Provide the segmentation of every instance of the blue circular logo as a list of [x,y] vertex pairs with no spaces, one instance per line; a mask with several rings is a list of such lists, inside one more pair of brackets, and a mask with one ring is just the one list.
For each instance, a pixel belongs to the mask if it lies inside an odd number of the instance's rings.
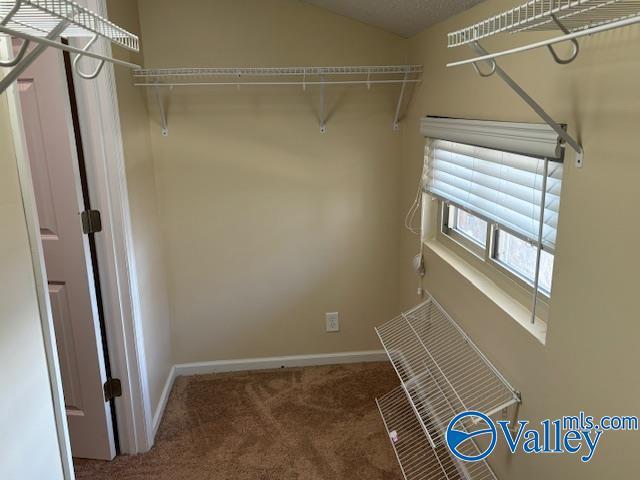
[[[452,419],[448,426],[446,433],[446,441],[451,452],[458,458],[464,461],[470,462],[474,462],[482,460],[492,453],[497,443],[497,432],[495,426],[489,417],[480,412],[474,411],[468,411],[459,414]],[[476,455],[468,455],[469,451],[476,451],[472,439],[483,435],[490,435],[490,441],[488,447],[482,452]],[[462,421],[468,418],[473,421],[473,423],[480,426],[480,428],[469,432],[462,426]]]

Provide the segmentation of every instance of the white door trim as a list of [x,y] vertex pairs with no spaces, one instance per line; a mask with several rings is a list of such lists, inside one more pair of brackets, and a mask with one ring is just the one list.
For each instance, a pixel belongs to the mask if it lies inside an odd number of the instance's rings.
[[[153,444],[153,419],[147,374],[133,242],[120,118],[113,65],[107,64],[95,80],[84,80],[78,77],[74,78],[92,208],[100,210],[102,217],[102,232],[96,236],[96,244],[112,376],[120,379],[122,383],[122,397],[116,399],[116,411],[121,452],[131,454],[146,452]],[[106,0],[86,0],[79,2],[99,15],[107,17]],[[111,56],[111,46],[105,42],[97,42],[92,49],[101,54]]]
[[[150,401],[139,300],[123,148],[113,66],[107,63],[95,81],[74,78],[92,208],[101,210],[103,231],[95,237],[112,375],[121,379],[123,395],[116,399],[117,424],[121,453],[133,454],[145,452],[153,445],[153,414]],[[6,91],[16,147],[16,158],[31,249],[40,311],[65,479],[74,480],[73,468],[57,352],[42,249],[39,240],[39,227],[30,169],[23,132],[18,92],[14,84]],[[106,0],[80,0],[77,2],[106,18]],[[98,41],[92,49],[98,53],[111,55],[110,45]],[[9,52],[10,44],[0,39],[5,54]]]
[[[95,236],[109,353],[112,375],[122,381],[123,396],[116,399],[117,424],[121,451],[130,455],[148,451],[153,444],[152,414],[147,374],[135,259],[126,176],[125,162],[113,65],[107,64],[95,80],[89,81],[74,77],[78,108],[92,208],[101,210],[103,231]],[[106,0],[85,0],[79,2],[99,15],[107,17]],[[105,42],[97,42],[92,49],[101,54],[111,56],[111,46]]]

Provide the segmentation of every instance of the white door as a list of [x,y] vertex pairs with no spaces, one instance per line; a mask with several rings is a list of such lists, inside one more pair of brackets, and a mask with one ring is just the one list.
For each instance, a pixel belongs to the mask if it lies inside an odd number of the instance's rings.
[[80,212],[84,210],[79,167],[71,118],[71,113],[62,53],[56,49],[48,49],[18,80],[25,135],[32,173],[46,267],[72,450],[75,457],[111,460],[115,455],[113,428],[109,402],[105,402],[103,385],[106,380],[106,373],[88,236],[83,234]]

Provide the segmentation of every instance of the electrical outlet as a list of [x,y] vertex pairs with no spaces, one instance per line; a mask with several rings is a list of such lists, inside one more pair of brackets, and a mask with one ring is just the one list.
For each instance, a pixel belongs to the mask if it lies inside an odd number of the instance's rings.
[[326,332],[338,332],[339,330],[339,313],[337,312],[327,312],[326,315]]

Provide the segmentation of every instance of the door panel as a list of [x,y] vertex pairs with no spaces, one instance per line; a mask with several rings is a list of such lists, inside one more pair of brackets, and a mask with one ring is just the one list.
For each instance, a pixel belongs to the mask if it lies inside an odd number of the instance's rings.
[[104,400],[103,385],[106,380],[106,373],[88,237],[82,231],[80,212],[84,211],[79,168],[72,127],[70,106],[62,55],[57,49],[48,49],[18,80],[25,135],[30,162],[39,219],[59,358],[73,455],[77,457],[112,460],[115,455],[112,420],[109,404]]
[[49,282],[49,291],[59,360],[66,408],[68,414],[84,415],[79,373],[72,326],[68,293],[65,285]]
[[[42,129],[39,120],[29,123],[29,128],[24,130],[32,169],[32,178],[36,200],[38,216],[42,235],[47,235],[57,237],[57,229],[49,169],[46,159],[44,140]],[[18,83],[22,108],[24,112],[32,117],[39,117],[37,97],[37,87],[32,79],[21,79]],[[28,113],[35,111],[35,115]]]

